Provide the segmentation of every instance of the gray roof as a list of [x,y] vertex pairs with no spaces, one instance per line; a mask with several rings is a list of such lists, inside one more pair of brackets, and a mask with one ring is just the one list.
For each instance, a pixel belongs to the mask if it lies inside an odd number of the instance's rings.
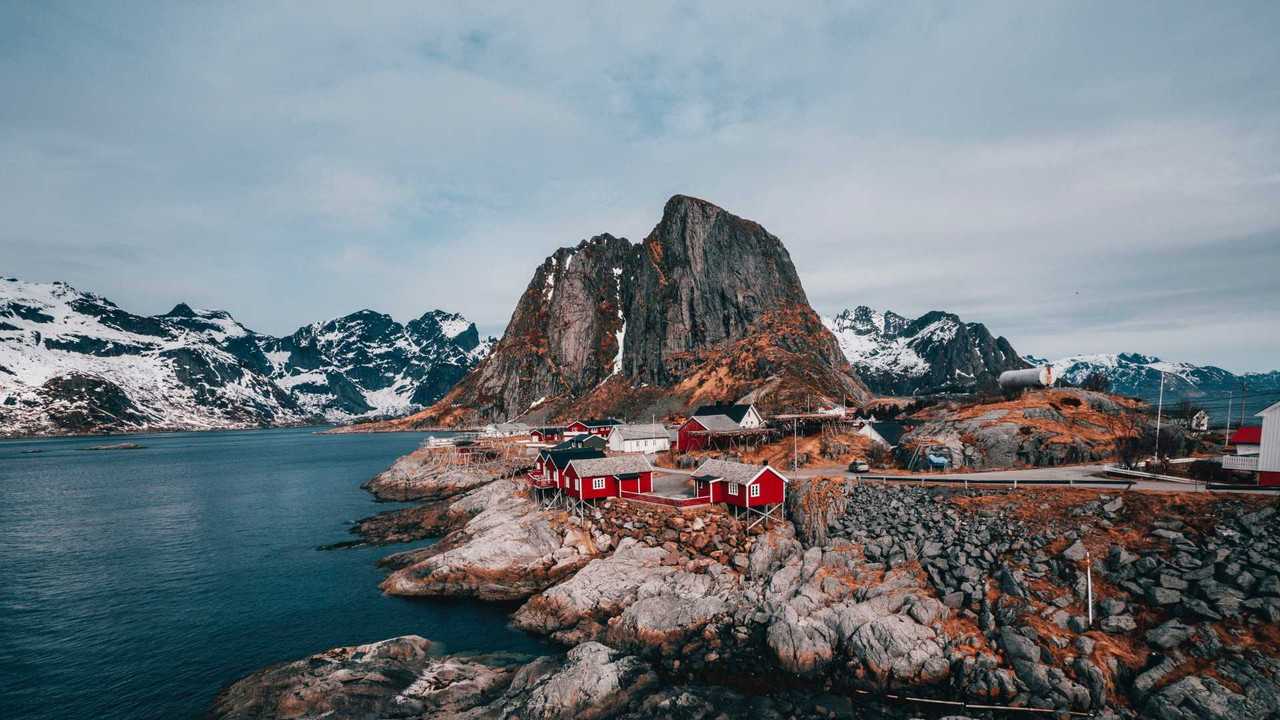
[[621,437],[625,440],[640,440],[645,439],[668,438],[670,437],[665,426],[661,424],[633,424],[625,425],[615,426],[614,431],[621,433]]
[[703,415],[692,418],[709,431],[734,431],[742,429],[741,425],[726,415]]
[[653,467],[645,456],[640,454],[628,454],[609,457],[588,459],[575,459],[569,463],[580,477],[595,477],[609,475],[629,474],[652,471]]
[[710,476],[723,479],[728,482],[735,482],[741,484],[748,484],[768,465],[754,465],[722,460],[709,459],[703,462],[694,472],[694,476]]

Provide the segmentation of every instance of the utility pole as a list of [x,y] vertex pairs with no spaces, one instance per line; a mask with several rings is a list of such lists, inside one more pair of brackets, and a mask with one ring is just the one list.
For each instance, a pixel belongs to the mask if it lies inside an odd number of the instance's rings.
[[798,418],[793,421],[793,474],[798,468]]
[[1159,395],[1157,421],[1155,441],[1155,459],[1159,462],[1159,453],[1160,435],[1162,415],[1163,394],[1164,382],[1164,373],[1160,370],[1161,379]]
[[1241,422],[1239,423],[1239,427],[1243,428],[1245,421],[1245,410],[1247,402],[1247,383],[1242,383],[1242,391],[1241,414]]
[[1228,445],[1230,434],[1230,426],[1232,410],[1233,392],[1229,393],[1228,408],[1226,415],[1226,428],[1224,432],[1224,448]]

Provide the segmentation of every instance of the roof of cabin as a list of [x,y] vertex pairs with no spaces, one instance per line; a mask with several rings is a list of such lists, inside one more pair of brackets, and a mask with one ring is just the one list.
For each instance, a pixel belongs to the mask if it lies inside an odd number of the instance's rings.
[[730,417],[722,414],[705,415],[697,416],[691,419],[698,421],[697,422],[708,431],[727,431],[742,430],[741,424]]
[[663,424],[633,424],[631,425],[620,425],[615,427],[614,430],[620,433],[623,440],[634,440],[664,438],[669,438],[668,430]]
[[577,421],[588,427],[602,427],[619,425],[623,424],[619,420],[611,418],[606,418],[604,419],[590,419]]
[[579,459],[572,460],[571,464],[578,475],[584,477],[596,477],[606,475],[614,475],[631,474],[652,471],[652,466],[644,455],[635,454],[606,457]]
[[575,460],[598,458],[603,458],[604,454],[601,450],[593,448],[571,448],[569,449],[544,451],[549,461],[556,467],[560,469],[566,468],[568,464]]
[[701,406],[694,411],[693,416],[695,417],[721,415],[731,418],[735,423],[740,424],[751,409],[752,405],[746,404],[720,403]]
[[1260,445],[1262,438],[1262,426],[1243,426],[1232,434],[1229,441],[1232,444],[1241,444]]
[[[710,459],[703,462],[694,472],[694,476],[703,479],[709,477],[742,484],[749,484],[766,468],[773,469],[768,465],[755,465],[723,460]],[[788,480],[781,474],[774,470],[784,481]]]

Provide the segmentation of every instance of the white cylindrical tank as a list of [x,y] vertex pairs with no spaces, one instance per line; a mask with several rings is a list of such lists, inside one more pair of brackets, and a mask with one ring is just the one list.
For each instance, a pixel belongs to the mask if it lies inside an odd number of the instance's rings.
[[998,382],[1001,389],[1007,391],[1052,386],[1055,379],[1052,366],[1047,365],[1042,367],[1005,371],[999,376]]

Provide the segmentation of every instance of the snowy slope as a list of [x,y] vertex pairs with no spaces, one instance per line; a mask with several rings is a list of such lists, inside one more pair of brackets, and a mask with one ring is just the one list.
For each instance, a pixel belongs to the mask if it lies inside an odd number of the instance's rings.
[[1162,371],[1164,375],[1166,399],[1222,398],[1233,393],[1238,395],[1243,384],[1258,397],[1260,402],[1280,391],[1280,371],[1237,375],[1216,366],[1198,366],[1190,363],[1165,361],[1157,357],[1134,353],[1077,355],[1050,361],[1028,356],[1028,360],[1037,364],[1052,364],[1056,376],[1073,384],[1079,384],[1093,374],[1101,374],[1110,381],[1112,392],[1153,400],[1159,395]]
[[303,328],[285,339],[253,333],[223,311],[193,309],[183,303],[161,316],[140,316],[126,312],[104,298],[58,283],[35,283],[0,278],[0,435],[163,429],[205,429],[265,426],[405,412],[434,401],[483,355],[489,345],[479,341],[474,327],[459,316],[435,311],[402,326],[385,316],[367,311]]
[[877,311],[864,305],[823,320],[824,324],[834,333],[846,357],[863,380],[875,391],[886,394],[907,395],[969,390],[992,385],[1001,370],[1026,367],[1006,339],[993,337],[981,323],[965,323],[953,314],[934,310],[912,321],[891,311]]

